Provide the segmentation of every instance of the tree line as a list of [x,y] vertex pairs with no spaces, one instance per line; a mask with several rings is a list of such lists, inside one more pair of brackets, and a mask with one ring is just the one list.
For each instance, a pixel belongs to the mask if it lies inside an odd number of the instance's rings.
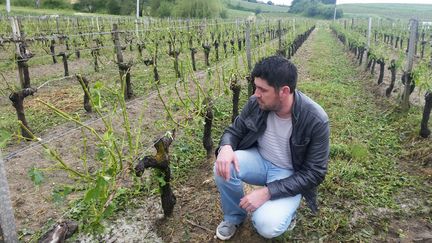
[[[293,0],[289,12],[291,13],[302,14],[309,17],[316,17],[328,19],[332,19],[334,15],[334,5],[336,4],[336,0]],[[341,9],[337,9],[336,14],[336,18],[340,18],[343,16],[343,12]]]
[[[169,17],[198,18],[227,17],[227,11],[220,0],[140,0],[140,16]],[[38,8],[61,9],[73,9],[77,11],[93,13],[104,13],[116,15],[135,15],[136,11],[136,1],[132,0],[80,0],[75,3],[71,4],[69,0],[15,0],[11,2],[12,6],[22,6]],[[5,4],[6,0],[0,0],[0,4]]]

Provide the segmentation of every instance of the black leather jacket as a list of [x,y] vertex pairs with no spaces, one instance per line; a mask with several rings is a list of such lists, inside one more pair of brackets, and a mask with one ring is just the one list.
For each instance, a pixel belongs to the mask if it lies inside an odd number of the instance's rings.
[[[329,137],[330,133],[328,116],[320,106],[304,94],[296,90],[292,113],[292,122],[293,126],[290,144],[294,174],[286,178],[268,183],[267,186],[271,195],[271,200],[294,195],[301,194],[306,200],[313,213],[316,213],[318,209],[316,201],[317,191],[317,187],[324,179],[327,170],[327,166],[329,155]],[[243,150],[256,145],[258,137],[265,131],[268,112],[260,109],[255,96],[251,96],[241,113],[229,127],[223,133],[219,146],[230,144],[234,150]]]

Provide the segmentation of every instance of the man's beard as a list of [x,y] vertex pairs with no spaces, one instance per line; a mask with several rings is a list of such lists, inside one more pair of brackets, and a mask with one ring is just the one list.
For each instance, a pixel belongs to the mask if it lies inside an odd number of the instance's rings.
[[280,103],[267,104],[260,103],[260,102],[258,99],[258,104],[260,109],[264,111],[279,111],[280,109]]

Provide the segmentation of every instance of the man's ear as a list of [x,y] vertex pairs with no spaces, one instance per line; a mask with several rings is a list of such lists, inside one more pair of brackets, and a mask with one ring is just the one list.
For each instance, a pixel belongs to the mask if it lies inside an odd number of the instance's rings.
[[280,89],[280,95],[288,95],[292,92],[289,92],[292,90],[288,87],[290,86],[282,86]]

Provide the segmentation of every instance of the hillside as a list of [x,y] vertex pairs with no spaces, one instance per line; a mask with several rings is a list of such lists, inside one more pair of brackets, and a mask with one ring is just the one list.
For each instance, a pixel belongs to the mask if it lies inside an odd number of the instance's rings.
[[265,15],[265,17],[284,17],[289,16],[288,12],[289,8],[288,6],[270,5],[263,3],[254,3],[241,0],[222,0],[227,9],[229,18],[242,17],[250,16],[256,13],[260,13],[261,15]]
[[376,3],[374,4],[344,4],[338,5],[338,8],[342,9],[344,13],[344,17],[348,18],[355,17],[377,17],[393,19],[395,18],[404,19],[408,19],[415,16],[422,20],[432,20],[432,4],[390,4]]
[[263,12],[288,12],[289,8],[288,6],[270,5],[263,3],[254,3],[246,1],[240,0],[224,0],[224,1],[229,8],[247,11],[255,12],[256,9],[260,9]]

